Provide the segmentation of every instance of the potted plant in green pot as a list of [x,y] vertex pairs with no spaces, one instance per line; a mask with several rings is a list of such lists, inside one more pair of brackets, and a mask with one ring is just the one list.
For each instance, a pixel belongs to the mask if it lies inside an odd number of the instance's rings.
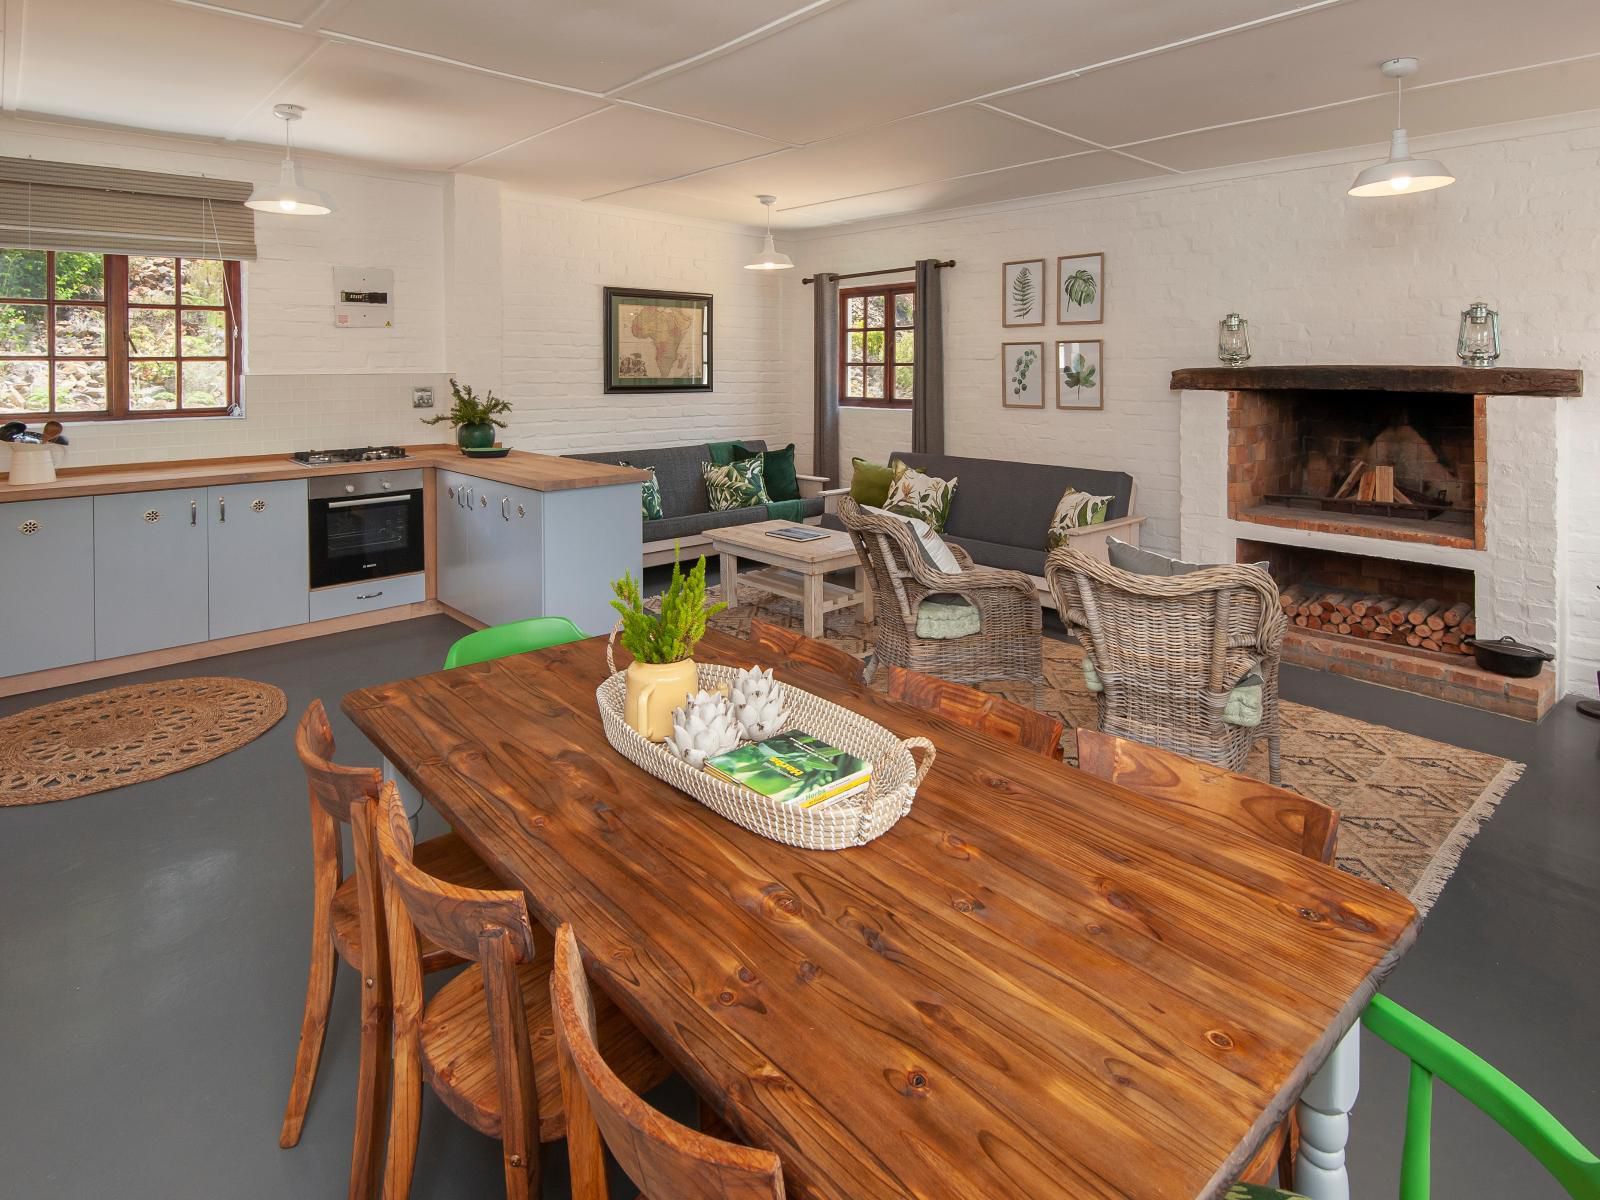
[[463,450],[491,448],[494,444],[496,427],[504,429],[507,423],[497,417],[511,411],[511,404],[488,391],[480,399],[470,386],[461,385],[452,377],[450,383],[453,401],[450,411],[423,419],[424,424],[433,425],[448,422],[456,429],[458,446]]
[[698,689],[698,667],[691,655],[705,633],[708,618],[726,607],[723,601],[706,606],[706,560],[702,555],[691,570],[684,574],[676,560],[669,585],[662,597],[658,612],[647,611],[639,584],[629,573],[612,585],[616,598],[611,603],[621,617],[621,643],[635,658],[626,671],[625,719],[631,728],[655,742],[664,741],[673,731],[671,713]]

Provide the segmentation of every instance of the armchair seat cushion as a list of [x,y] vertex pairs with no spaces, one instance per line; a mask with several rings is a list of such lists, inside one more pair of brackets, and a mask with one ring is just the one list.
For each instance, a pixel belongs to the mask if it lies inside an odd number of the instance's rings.
[[966,550],[976,565],[992,567],[998,569],[1020,571],[1033,576],[1044,576],[1046,552],[1043,548],[1021,547],[952,535],[946,532],[943,539]]
[[970,636],[981,632],[981,614],[975,606],[958,595],[936,595],[926,596],[918,607],[916,621],[916,633],[919,638],[947,640]]

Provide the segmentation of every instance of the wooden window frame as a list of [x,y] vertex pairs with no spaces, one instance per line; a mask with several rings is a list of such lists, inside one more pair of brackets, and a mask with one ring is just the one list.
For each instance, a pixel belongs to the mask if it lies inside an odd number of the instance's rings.
[[[242,346],[240,312],[242,273],[239,260],[223,260],[224,297],[221,305],[186,304],[183,300],[183,257],[175,255],[174,296],[172,304],[131,301],[128,295],[128,255],[104,254],[103,297],[100,301],[56,299],[56,251],[46,251],[46,297],[0,297],[0,304],[44,305],[46,309],[46,355],[0,354],[0,362],[35,362],[45,364],[50,384],[51,407],[48,411],[0,410],[0,420],[74,422],[212,418],[239,415],[242,389]],[[58,362],[105,362],[107,407],[104,411],[56,411],[55,368]],[[101,356],[56,354],[56,312],[59,307],[90,307],[104,310],[105,353]],[[132,409],[131,367],[140,362],[173,362],[178,406],[173,409]],[[227,405],[187,409],[183,403],[183,366],[185,362],[219,362],[224,364]],[[130,320],[134,311],[170,311],[174,322],[174,353],[170,355],[133,355],[129,338]],[[219,356],[191,356],[183,354],[183,315],[188,312],[222,312],[225,355]]]
[[[839,339],[838,372],[839,402],[841,407],[910,411],[914,404],[914,395],[902,398],[895,395],[894,377],[896,365],[913,365],[899,363],[895,355],[895,334],[898,328],[894,322],[894,298],[899,295],[916,295],[915,283],[875,285],[841,289],[839,293]],[[883,363],[854,362],[849,355],[849,334],[858,330],[849,325],[849,299],[856,298],[880,297],[884,299],[885,321],[882,331],[886,334]],[[848,395],[848,367],[853,366],[881,366],[885,369],[885,395],[882,399],[859,397],[853,398]],[[911,330],[915,330],[922,314],[915,311]],[[863,326],[868,331],[875,331],[878,327]]]

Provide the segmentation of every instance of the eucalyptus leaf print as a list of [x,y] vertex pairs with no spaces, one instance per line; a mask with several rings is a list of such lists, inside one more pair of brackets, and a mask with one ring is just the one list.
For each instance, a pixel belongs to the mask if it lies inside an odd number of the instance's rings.
[[1021,267],[1014,278],[1011,290],[1012,315],[1014,320],[1021,321],[1030,317],[1037,298],[1037,293],[1031,268]]
[[1005,407],[1041,408],[1045,406],[1044,393],[1047,380],[1043,344],[1035,343],[1005,343],[1002,349],[1002,377],[1003,387],[1002,402]]
[[1013,396],[1020,397],[1028,390],[1030,374],[1037,362],[1037,353],[1030,347],[1017,356],[1012,368],[1011,387]]

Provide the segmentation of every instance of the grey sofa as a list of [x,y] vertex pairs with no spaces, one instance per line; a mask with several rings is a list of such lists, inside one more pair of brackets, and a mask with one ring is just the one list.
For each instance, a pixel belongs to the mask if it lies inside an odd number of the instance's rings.
[[[663,519],[642,522],[644,566],[673,562],[676,547],[686,560],[704,552],[709,545],[709,531],[719,528],[762,521],[786,514],[787,505],[779,505],[780,512],[770,512],[765,505],[727,511],[711,511],[701,465],[712,460],[710,445],[701,443],[681,446],[571,454],[564,457],[587,461],[655,468],[661,491]],[[829,498],[848,489],[824,490],[825,480],[818,476],[798,475],[802,500],[794,502],[803,521],[814,524],[821,518]],[[766,443],[759,438],[729,439],[747,448],[767,450]]]
[[1045,575],[1048,529],[1057,504],[1068,485],[1096,495],[1111,495],[1105,522],[1083,528],[1069,537],[1068,545],[1103,561],[1107,558],[1106,535],[1137,546],[1144,517],[1134,515],[1137,490],[1133,476],[1124,472],[954,456],[898,452],[890,457],[928,474],[958,481],[943,538],[963,548],[977,565],[1024,572],[1033,577],[1044,603],[1053,605]]

